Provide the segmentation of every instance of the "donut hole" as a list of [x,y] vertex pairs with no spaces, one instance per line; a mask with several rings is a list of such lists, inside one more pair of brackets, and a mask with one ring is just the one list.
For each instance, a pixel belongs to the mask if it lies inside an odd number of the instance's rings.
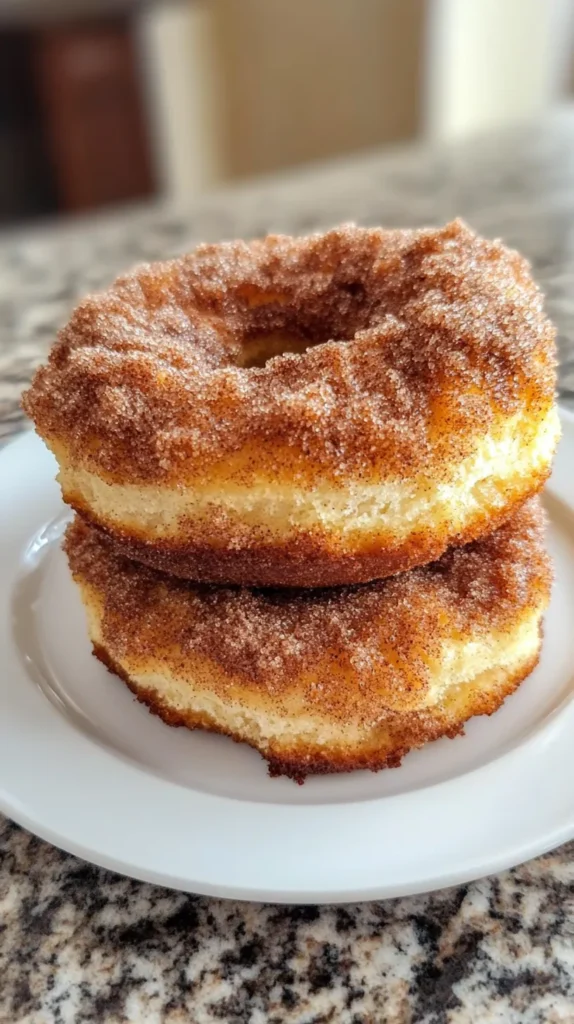
[[324,338],[317,340],[285,331],[274,331],[272,332],[258,333],[244,339],[242,346],[241,364],[242,368],[261,368],[272,358],[286,353],[301,354],[311,348],[328,340]]
[[345,283],[341,286],[342,290],[348,295],[355,299],[362,300],[365,296],[365,289],[363,284],[359,281],[351,281]]
[[281,290],[273,286],[261,287],[243,284],[234,294],[244,332],[241,342],[241,353],[238,361],[242,368],[262,368],[272,358],[289,353],[298,355],[329,341],[347,341],[353,338],[357,330],[362,329],[368,324],[371,308],[363,282],[355,278],[344,281],[333,281],[330,287],[315,293],[308,282],[301,281],[298,287]]

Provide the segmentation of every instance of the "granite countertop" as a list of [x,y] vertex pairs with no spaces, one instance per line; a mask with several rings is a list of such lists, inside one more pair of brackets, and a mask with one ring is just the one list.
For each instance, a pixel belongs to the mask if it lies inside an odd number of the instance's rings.
[[[227,1024],[440,1024],[574,1022],[574,843],[500,876],[425,896],[341,907],[271,907],[188,896],[116,876],[59,851],[0,817],[0,1024],[117,1024],[121,1022]],[[460,214],[486,235],[499,236],[528,255],[559,331],[561,400],[574,408],[574,111],[562,111],[541,125],[436,151],[419,148],[332,165],[216,195],[187,211],[155,207],[136,208],[95,220],[11,232],[0,237],[0,436],[6,438],[25,427],[18,396],[78,295],[102,285],[133,262],[171,255],[201,240],[262,234],[269,230],[300,232],[352,219],[364,224],[410,225],[441,222]]]

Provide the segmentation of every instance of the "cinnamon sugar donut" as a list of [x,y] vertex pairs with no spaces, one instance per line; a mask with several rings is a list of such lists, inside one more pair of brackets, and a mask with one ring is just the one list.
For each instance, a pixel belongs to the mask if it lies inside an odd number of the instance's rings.
[[67,530],[65,545],[71,569],[87,611],[94,653],[167,723],[217,731],[254,746],[269,762],[272,774],[286,774],[301,780],[306,774],[398,765],[406,752],[440,736],[459,734],[469,716],[493,713],[533,668],[539,656],[542,615],[548,603],[551,573],[543,542],[543,517],[538,499],[532,499],[495,533],[464,548],[449,550],[438,562],[386,580],[351,588],[300,591],[254,590],[196,585],[159,573],[121,555],[109,541],[78,518]]
[[306,238],[271,236],[261,241],[202,246],[180,259],[141,267],[79,305],[24,399],[24,407],[58,460],[64,498],[85,518],[110,534],[131,556],[172,573],[200,581],[276,586],[322,586],[361,582],[395,573],[436,558],[452,543],[462,544],[492,530],[544,484],[560,430],[554,401],[555,363],[554,333],[525,260],[499,243],[482,240],[458,220],[439,230],[385,230],[347,227]]

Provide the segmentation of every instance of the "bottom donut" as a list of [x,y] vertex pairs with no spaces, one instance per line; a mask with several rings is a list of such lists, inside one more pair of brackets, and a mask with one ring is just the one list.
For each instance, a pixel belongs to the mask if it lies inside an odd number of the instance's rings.
[[532,500],[488,538],[450,551],[436,562],[381,582],[329,590],[283,591],[200,586],[155,572],[118,554],[108,541],[77,517],[67,530],[64,546],[88,616],[88,628],[95,655],[167,724],[212,730],[252,745],[268,760],[271,775],[286,775],[301,782],[308,774],[396,767],[407,752],[441,736],[457,736],[471,716],[493,713],[535,667],[540,653],[542,618],[550,597],[551,569],[544,545],[544,515],[537,499]]

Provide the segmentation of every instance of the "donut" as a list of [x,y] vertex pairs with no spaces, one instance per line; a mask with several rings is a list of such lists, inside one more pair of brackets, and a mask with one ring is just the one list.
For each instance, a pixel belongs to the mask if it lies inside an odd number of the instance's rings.
[[86,611],[94,654],[126,683],[138,699],[168,724],[215,731],[251,745],[269,762],[270,772],[301,780],[308,774],[395,767],[409,750],[444,735],[457,736],[470,716],[493,713],[537,664],[541,641],[541,619],[549,600],[551,573],[543,541],[544,518],[538,498],[532,498],[490,537],[447,552],[435,563],[375,583],[331,589],[282,590],[221,587],[197,584],[166,575],[127,558],[102,534],[77,517],[67,530],[64,547]]
[[86,298],[74,312],[24,398],[24,407],[57,459],[64,499],[93,525],[108,533],[128,556],[170,573],[202,582],[276,587],[322,587],[367,582],[437,559],[450,544],[463,544],[494,530],[544,484],[560,432],[555,401],[555,336],[524,258],[497,242],[485,241],[458,220],[441,229],[385,230],[349,226],[304,238],[270,236],[262,240],[206,245],[172,261],[139,267],[102,294]]

